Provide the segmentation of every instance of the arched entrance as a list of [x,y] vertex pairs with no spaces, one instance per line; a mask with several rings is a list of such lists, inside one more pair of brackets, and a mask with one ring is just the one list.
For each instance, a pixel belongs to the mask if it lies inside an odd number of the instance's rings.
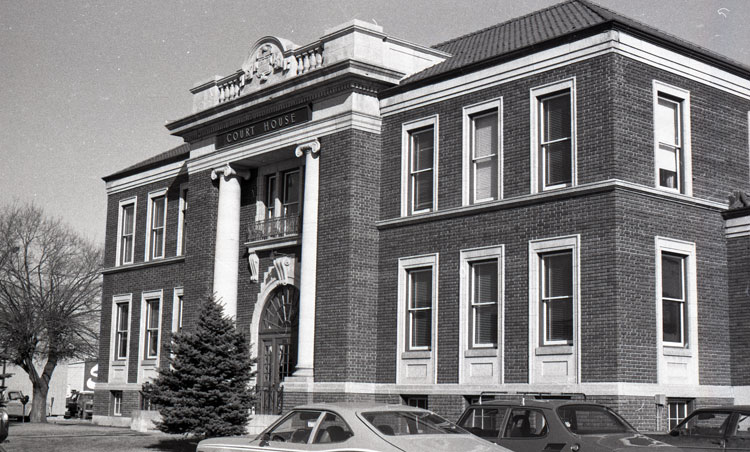
[[261,316],[258,335],[259,346],[258,367],[258,409],[261,414],[275,414],[280,413],[282,403],[280,383],[294,372],[297,359],[299,292],[297,288],[292,285],[283,285],[276,288],[271,294],[265,305]]

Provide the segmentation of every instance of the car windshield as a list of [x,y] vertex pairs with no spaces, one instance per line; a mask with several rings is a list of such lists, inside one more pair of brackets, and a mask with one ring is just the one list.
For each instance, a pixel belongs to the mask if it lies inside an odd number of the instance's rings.
[[439,416],[428,412],[410,411],[385,411],[381,412],[367,412],[362,414],[362,417],[382,434],[390,436],[422,435],[427,434],[467,434],[468,432],[447,420]]
[[567,405],[558,408],[557,411],[561,420],[568,430],[574,433],[582,435],[588,435],[614,433],[629,433],[635,431],[630,425],[606,407],[593,405]]

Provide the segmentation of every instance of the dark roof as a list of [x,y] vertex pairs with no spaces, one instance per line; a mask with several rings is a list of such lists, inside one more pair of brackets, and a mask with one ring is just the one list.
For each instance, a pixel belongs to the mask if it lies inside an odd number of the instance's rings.
[[420,85],[428,83],[428,79],[454,75],[460,72],[467,72],[484,67],[481,63],[492,64],[552,45],[557,45],[567,38],[573,38],[582,33],[596,32],[600,28],[610,27],[616,24],[631,31],[647,35],[663,43],[699,54],[713,63],[727,66],[747,77],[750,73],[750,69],[732,60],[685,41],[585,0],[569,0],[552,6],[433,46],[434,48],[453,55],[444,61],[404,79],[400,85],[388,91],[396,92],[402,91],[404,86],[415,83]]
[[190,150],[189,144],[186,143],[150,158],[117,172],[101,178],[106,182],[124,177],[143,171],[182,160],[186,160],[189,156]]

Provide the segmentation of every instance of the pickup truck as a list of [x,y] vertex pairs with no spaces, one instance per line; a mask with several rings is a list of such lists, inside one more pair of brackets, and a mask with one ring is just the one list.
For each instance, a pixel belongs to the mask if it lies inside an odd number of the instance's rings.
[[24,395],[21,391],[8,391],[7,394],[6,405],[5,409],[7,412],[8,417],[14,417],[20,420],[26,420],[30,419],[31,405],[29,402],[29,397]]

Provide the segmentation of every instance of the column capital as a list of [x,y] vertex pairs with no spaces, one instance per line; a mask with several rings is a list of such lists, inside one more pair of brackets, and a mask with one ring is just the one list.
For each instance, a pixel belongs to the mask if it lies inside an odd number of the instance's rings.
[[211,173],[211,180],[217,180],[220,174],[227,178],[234,176],[239,177],[246,180],[250,178],[250,171],[246,169],[242,168],[236,168],[232,166],[227,162],[224,166],[217,168],[213,169]]
[[295,149],[295,154],[297,157],[301,157],[306,153],[304,152],[309,150],[312,155],[319,153],[320,148],[320,144],[317,138],[314,140],[300,144]]

